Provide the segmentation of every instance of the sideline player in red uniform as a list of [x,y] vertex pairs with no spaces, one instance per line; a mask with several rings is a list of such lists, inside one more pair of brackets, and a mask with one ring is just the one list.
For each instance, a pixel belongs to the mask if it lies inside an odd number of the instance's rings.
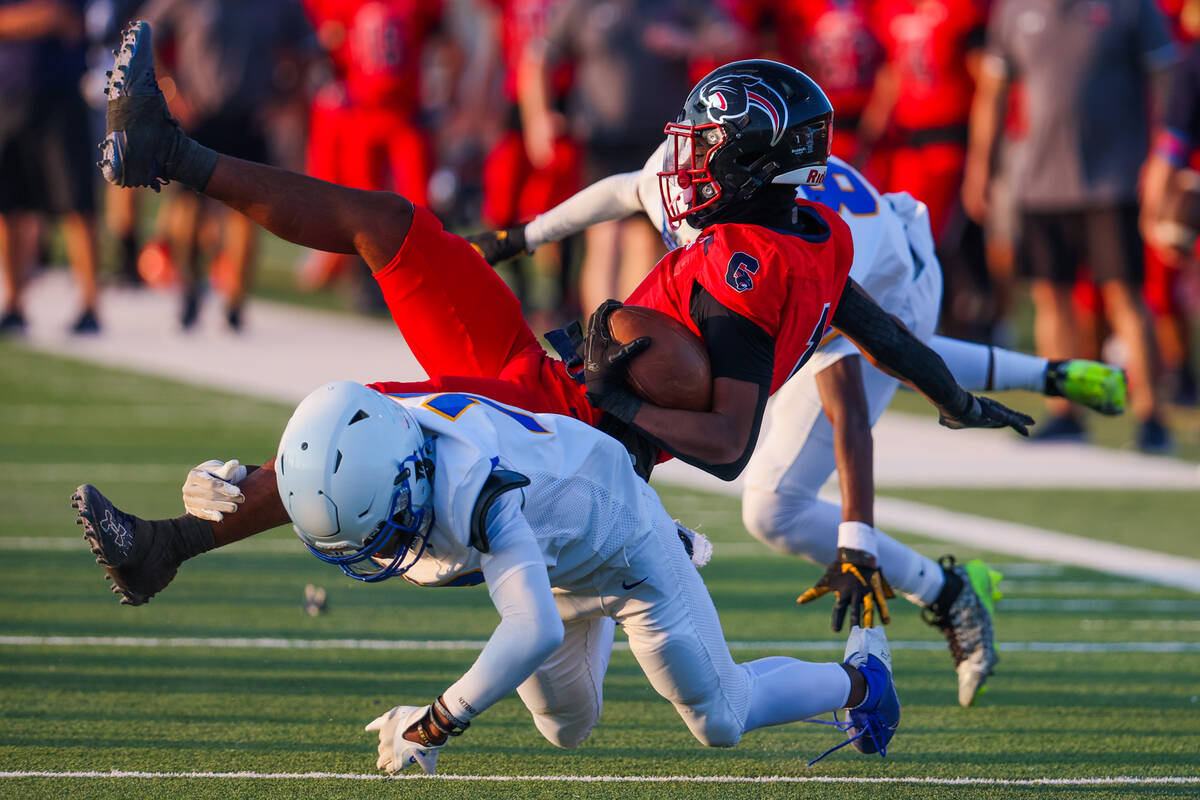
[[941,241],[958,198],[966,155],[967,126],[986,21],[983,4],[978,0],[882,0],[875,6],[875,27],[887,53],[875,94],[865,112],[864,134],[868,139],[882,136],[887,126],[894,128],[900,142],[889,158],[887,191],[907,191],[928,205],[935,241]]
[[[431,165],[425,133],[418,124],[421,56],[424,46],[441,21],[441,4],[427,0],[305,0],[304,7],[328,56],[335,76],[313,99],[307,155],[307,172],[314,177],[367,190],[393,189],[420,205],[425,203]],[[334,280],[350,263],[344,255],[317,252],[300,267],[302,284],[316,289]]]
[[837,112],[839,134],[833,141],[833,154],[851,162],[858,160],[861,145],[857,134],[860,118],[869,99],[883,55],[882,47],[872,31],[870,15],[871,3],[864,0],[745,0],[736,4],[735,14],[749,30],[771,32],[779,59],[785,63],[801,68],[822,87]]
[[[507,129],[488,155],[483,166],[485,190],[483,216],[493,227],[507,227],[529,219],[561,202],[578,190],[581,180],[581,149],[579,143],[564,132],[554,139],[552,150],[532,160],[526,143],[522,117],[518,104],[518,79],[521,59],[530,42],[544,36],[548,15],[555,0],[487,0],[498,11],[504,68],[503,90],[509,109]],[[573,68],[565,63],[551,77],[550,88],[555,106],[562,106],[573,81]]]
[[[242,211],[281,237],[316,249],[359,253],[375,271],[394,318],[431,380],[420,383],[374,385],[384,392],[476,392],[528,410],[572,415],[612,433],[630,448],[644,476],[658,448],[729,480],[741,471],[753,448],[768,394],[806,361],[831,322],[879,362],[915,384],[938,408],[949,427],[1012,427],[1023,433],[1032,419],[960,388],[940,359],[847,278],[852,250],[848,228],[831,209],[795,201],[795,184],[823,181],[832,111],[820,88],[798,70],[768,61],[737,62],[713,72],[690,93],[680,120],[666,128],[676,143],[672,168],[663,175],[664,201],[671,217],[707,229],[694,246],[667,255],[632,298],[673,315],[703,336],[714,374],[712,411],[692,412],[651,406],[625,390],[624,369],[648,340],[617,346],[605,336],[607,303],[592,317],[585,348],[585,386],[545,353],[523,320],[516,300],[467,241],[444,232],[432,214],[398,195],[351,190],[275,168],[220,156],[187,138],[169,117],[154,79],[147,25],[137,22],[127,33],[109,89],[108,128],[101,165],[106,180],[126,186],[153,186],[175,179]],[[287,522],[271,468],[261,468],[236,486],[208,474],[210,485],[242,502],[241,511],[215,523],[188,515],[171,520],[145,521],[119,511],[92,487],[82,486],[76,500],[88,537],[124,602],[140,604],[166,585],[186,558]]]

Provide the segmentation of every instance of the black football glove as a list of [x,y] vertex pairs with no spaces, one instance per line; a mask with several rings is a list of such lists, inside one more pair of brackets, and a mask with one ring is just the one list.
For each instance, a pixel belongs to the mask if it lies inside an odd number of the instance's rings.
[[584,378],[588,400],[595,407],[608,412],[623,422],[630,423],[644,402],[628,390],[625,379],[630,360],[645,350],[652,344],[650,337],[642,337],[623,344],[612,338],[608,318],[613,311],[622,307],[622,303],[611,299],[606,301],[591,315],[583,345],[584,361]]
[[1029,435],[1028,427],[1035,422],[1033,418],[1020,412],[1015,411],[1000,403],[987,397],[977,396],[967,393],[969,403],[961,413],[952,414],[941,408],[940,424],[950,429],[979,428],[997,428],[1010,427],[1025,437]]
[[875,558],[861,550],[839,547],[836,559],[813,587],[805,591],[796,601],[801,604],[809,603],[832,591],[836,597],[831,619],[831,628],[835,633],[842,630],[847,610],[851,610],[851,626],[874,627],[877,612],[880,623],[886,625],[890,620],[886,601],[895,595],[880,570],[875,565]]
[[489,231],[466,237],[467,241],[476,249],[491,266],[507,260],[526,253],[525,226],[517,226],[511,228]]

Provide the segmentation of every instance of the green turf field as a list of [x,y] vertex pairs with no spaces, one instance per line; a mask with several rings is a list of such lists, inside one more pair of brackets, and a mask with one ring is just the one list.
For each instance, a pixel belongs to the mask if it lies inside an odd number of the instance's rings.
[[[280,530],[187,563],[170,589],[143,608],[118,607],[73,524],[67,497],[79,482],[94,482],[124,507],[150,515],[180,513],[179,488],[188,467],[210,456],[258,461],[270,454],[288,411],[281,406],[55,359],[0,345],[0,604],[0,798],[525,797],[656,798],[677,792],[704,798],[1179,797],[1200,795],[1200,784],[1046,785],[935,784],[921,781],[1200,777],[1200,596],[1077,569],[1003,559],[1007,576],[998,622],[1002,661],[979,707],[959,709],[949,655],[909,605],[897,599],[889,629],[904,717],[887,760],[842,750],[810,769],[804,763],[838,741],[836,732],[803,724],[752,732],[733,750],[707,750],[695,742],[669,705],[654,694],[627,650],[617,650],[605,683],[605,715],[590,740],[572,753],[545,744],[514,697],[490,710],[442,753],[439,769],[444,776],[554,776],[560,780],[383,781],[374,777],[374,740],[361,726],[392,705],[425,703],[462,673],[497,619],[483,589],[418,590],[398,580],[375,586],[356,584],[306,554],[288,531]],[[828,629],[828,606],[799,609],[791,599],[819,574],[816,568],[770,553],[743,535],[735,500],[683,490],[663,490],[669,509],[717,541],[716,558],[704,571],[738,660],[783,653],[821,661],[840,657],[840,642]],[[1045,518],[1046,498],[1025,493],[922,491],[905,497],[1195,557],[1196,500],[1180,494],[1069,492],[1055,499],[1056,518]],[[914,779],[915,783],[646,782],[653,777]],[[329,592],[329,613],[311,618],[300,609],[306,583],[323,585]],[[933,556],[950,550],[946,544],[905,536]],[[177,777],[86,777],[114,772],[172,774]],[[235,773],[309,777],[236,778]],[[619,782],[584,782],[579,777],[632,779]]]

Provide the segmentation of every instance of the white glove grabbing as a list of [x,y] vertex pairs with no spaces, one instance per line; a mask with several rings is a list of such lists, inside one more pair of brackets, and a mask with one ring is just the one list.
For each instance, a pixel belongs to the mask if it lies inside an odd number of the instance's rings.
[[214,522],[220,522],[225,514],[236,512],[240,503],[245,499],[243,492],[235,485],[246,477],[247,469],[236,460],[222,462],[218,460],[208,460],[191,470],[182,488],[183,500],[186,511],[191,515]]
[[418,723],[426,713],[430,711],[430,706],[419,707],[397,706],[374,720],[365,727],[365,731],[379,731],[379,738],[377,768],[385,770],[390,774],[400,771],[412,764],[416,764],[428,775],[434,775],[438,752],[442,746],[423,746],[404,738],[403,733]]

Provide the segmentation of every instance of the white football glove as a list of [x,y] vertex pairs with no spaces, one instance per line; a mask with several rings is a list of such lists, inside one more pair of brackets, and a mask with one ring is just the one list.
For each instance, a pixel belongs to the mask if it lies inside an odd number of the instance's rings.
[[377,767],[393,774],[413,764],[417,765],[428,775],[434,775],[438,753],[442,746],[420,745],[403,737],[403,733],[416,725],[430,711],[430,707],[396,706],[364,727],[366,731],[379,731],[379,738]]
[[191,515],[214,522],[220,522],[225,514],[236,512],[240,503],[244,501],[244,493],[235,485],[246,477],[247,469],[236,460],[222,462],[218,460],[208,460],[191,470],[182,489],[183,500],[186,511]]

